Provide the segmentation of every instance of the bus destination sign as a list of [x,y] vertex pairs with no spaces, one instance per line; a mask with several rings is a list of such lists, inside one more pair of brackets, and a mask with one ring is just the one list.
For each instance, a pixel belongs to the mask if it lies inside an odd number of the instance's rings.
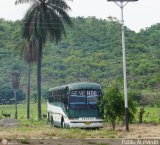
[[73,90],[72,92],[71,90],[71,95],[76,96],[98,96],[98,92],[95,90]]

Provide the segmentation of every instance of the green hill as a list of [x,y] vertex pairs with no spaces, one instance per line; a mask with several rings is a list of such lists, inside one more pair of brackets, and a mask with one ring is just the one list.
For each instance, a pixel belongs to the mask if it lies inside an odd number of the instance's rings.
[[[93,17],[85,18],[79,17],[77,18],[73,18],[74,26],[73,28],[67,28],[67,37],[64,37],[61,42],[57,45],[54,43],[48,42],[43,50],[42,75],[42,88],[44,95],[48,88],[64,84],[80,81],[89,81],[101,83],[103,86],[107,85],[110,80],[115,79],[123,80],[122,63],[121,34],[121,27],[118,22],[102,20],[97,19]],[[126,43],[127,80],[128,88],[134,90],[141,90],[145,94],[153,96],[153,91],[158,96],[160,96],[159,92],[160,82],[160,24],[156,24],[145,30],[141,30],[138,34],[125,27]],[[4,85],[5,84],[11,85],[11,73],[13,66],[18,65],[21,72],[21,87],[26,91],[27,83],[27,66],[17,52],[13,48],[18,44],[21,39],[20,30],[20,22],[11,22],[0,19],[0,52],[6,52],[1,54],[0,55],[0,76],[1,74],[0,83]],[[32,94],[35,94],[36,90],[36,65],[33,63],[32,72]]]

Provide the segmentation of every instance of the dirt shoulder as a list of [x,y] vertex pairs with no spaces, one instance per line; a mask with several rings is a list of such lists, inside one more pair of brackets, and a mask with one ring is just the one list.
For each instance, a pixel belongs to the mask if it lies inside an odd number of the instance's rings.
[[19,121],[16,119],[3,119],[1,120],[0,121],[0,127],[15,127],[20,125]]
[[[154,141],[155,139],[158,140],[158,144],[160,144],[160,125],[150,124],[132,124],[129,126],[130,130],[129,132],[125,132],[125,126],[121,126],[117,127],[115,131],[111,130],[111,126],[107,126],[101,129],[97,130],[92,130],[72,129],[68,129],[54,128],[47,124],[43,125],[34,125],[30,124],[22,125],[18,120],[12,119],[2,119],[4,120],[0,120],[0,144],[4,145],[1,143],[6,139],[9,145],[10,144],[19,144],[17,145],[26,144],[37,144],[35,145],[43,144],[64,145],[86,145],[90,144],[97,145],[116,145],[127,144],[125,145],[132,144],[136,144],[138,140],[146,140],[150,139]],[[135,140],[135,142],[127,142],[128,140],[130,141]]]
[[160,125],[150,124],[133,124],[129,126],[130,130],[131,131],[127,132],[126,133],[125,128],[124,126],[122,127],[118,127],[117,130],[117,138],[148,138],[153,139],[151,138],[156,138],[160,139]]

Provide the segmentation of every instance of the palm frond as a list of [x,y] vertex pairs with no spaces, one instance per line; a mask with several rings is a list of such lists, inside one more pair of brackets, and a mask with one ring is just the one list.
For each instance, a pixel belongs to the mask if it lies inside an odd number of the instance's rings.
[[46,18],[46,14],[43,9],[40,9],[37,16],[37,23],[36,27],[38,28],[37,31],[38,29],[37,34],[37,35],[41,37],[42,39],[43,45],[46,41],[47,34],[47,30],[46,26],[43,25],[46,23],[47,23]]
[[58,14],[60,19],[61,18],[67,25],[72,26],[73,26],[73,24],[69,16],[66,11],[61,8],[57,7],[53,5],[52,4],[52,8],[55,12],[56,10],[57,16]]
[[[49,35],[51,39],[57,42],[60,40],[61,40],[62,33],[63,34],[65,35],[66,34],[65,31],[64,27],[63,22],[57,14],[53,9],[48,9],[47,15],[48,19],[48,25],[47,30],[48,28]],[[53,25],[52,26],[52,27],[49,26]]]
[[27,43],[24,49],[24,60],[28,63],[32,63],[37,61],[37,55],[38,47],[38,43],[36,39],[32,39],[28,42]]
[[22,21],[23,23],[23,28],[22,26],[23,32],[23,37],[27,39],[28,39],[29,42],[31,37],[33,34],[34,36],[36,32],[35,31],[37,30],[33,29],[37,27],[35,25],[37,14],[38,9],[37,11],[37,5],[39,4],[35,3],[33,4],[32,4],[31,8],[28,10],[24,17]]
[[[46,44],[45,43],[48,37],[57,42],[60,40],[61,40],[62,35],[66,35],[65,28],[65,24],[70,25],[68,26],[73,26],[73,24],[68,14],[67,15],[67,10],[70,10],[70,8],[64,0],[31,0],[34,1],[29,9],[25,15],[23,21],[23,37],[29,41],[32,36],[38,40],[39,38],[42,40],[42,44]],[[16,0],[19,2],[29,2],[29,0]]]
[[45,4],[52,5],[54,5],[55,6],[63,9],[67,11],[70,10],[71,10],[71,9],[66,2],[67,1],[61,0],[47,0],[49,1]]
[[[17,0],[15,1],[15,5],[17,5],[17,4],[22,4],[22,3],[33,3],[33,2],[36,2],[37,0]],[[39,0],[38,1],[39,1]]]

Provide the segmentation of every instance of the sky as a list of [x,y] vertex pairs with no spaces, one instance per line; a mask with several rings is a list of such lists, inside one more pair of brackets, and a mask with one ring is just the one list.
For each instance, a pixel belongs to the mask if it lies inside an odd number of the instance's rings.
[[[140,0],[136,2],[129,2],[124,8],[124,22],[127,27],[132,30],[137,32],[142,29],[149,27],[154,24],[159,23],[160,23],[160,0]],[[107,19],[108,16],[116,17],[119,21],[121,18],[120,8],[113,2],[109,2],[106,0],[73,0],[72,2],[68,2],[68,4],[71,8],[71,10],[68,14],[73,17],[81,16],[86,17],[90,16],[94,16],[98,18]],[[25,4],[17,5],[14,4],[15,0],[0,0],[0,18],[4,18],[7,20],[13,20],[13,21],[17,20],[22,19],[25,13],[29,7],[29,4]]]

